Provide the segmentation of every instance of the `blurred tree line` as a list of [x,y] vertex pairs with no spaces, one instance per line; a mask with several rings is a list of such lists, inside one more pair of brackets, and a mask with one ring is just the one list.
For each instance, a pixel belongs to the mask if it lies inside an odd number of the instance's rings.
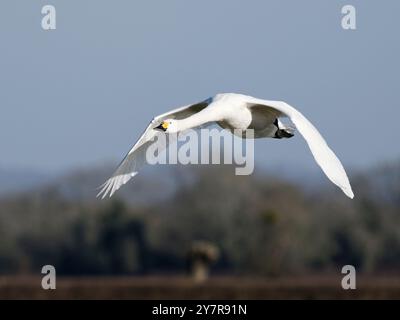
[[210,167],[186,168],[171,196],[160,201],[137,205],[128,204],[117,196],[107,201],[66,198],[59,188],[52,186],[0,199],[0,274],[38,273],[44,264],[53,264],[59,274],[74,275],[103,274],[129,274],[182,273],[187,265],[187,255],[193,242],[204,240],[215,244],[220,253],[213,272],[223,274],[264,275],[283,275],[316,272],[338,272],[344,264],[352,264],[364,272],[396,271],[400,266],[400,162],[358,174],[351,179],[356,197],[352,202],[324,179],[324,187],[310,192],[298,185],[265,175],[235,176],[232,169],[224,166]]

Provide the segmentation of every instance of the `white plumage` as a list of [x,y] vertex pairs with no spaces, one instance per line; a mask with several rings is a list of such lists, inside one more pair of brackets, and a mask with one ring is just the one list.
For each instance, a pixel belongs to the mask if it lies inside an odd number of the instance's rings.
[[146,148],[153,143],[158,128],[168,133],[174,133],[201,126],[205,124],[216,123],[222,127],[230,130],[239,129],[254,129],[254,137],[259,138],[263,137],[278,138],[290,138],[293,134],[293,128],[286,127],[279,121],[279,117],[288,117],[305,139],[317,163],[329,179],[340,188],[350,198],[354,197],[347,175],[340,161],[329,147],[323,137],[308,119],[293,107],[282,101],[269,101],[240,94],[226,93],[217,95],[202,102],[182,107],[155,117],[150,123],[142,135],[128,153],[112,176],[102,185],[98,195],[104,198],[107,194],[111,196],[122,186],[138,173],[139,168],[145,161]]

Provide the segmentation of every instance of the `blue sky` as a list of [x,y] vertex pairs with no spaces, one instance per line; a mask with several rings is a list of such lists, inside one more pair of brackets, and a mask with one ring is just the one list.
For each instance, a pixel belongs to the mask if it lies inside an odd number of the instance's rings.
[[[0,167],[23,167],[55,171],[119,160],[135,141],[153,116],[179,106],[204,99],[219,92],[239,92],[262,98],[285,100],[303,112],[318,128],[346,166],[360,168],[399,158],[399,68],[400,46],[398,40],[400,1],[322,1],[318,0],[290,1],[240,1],[230,0],[210,1],[136,1],[62,0],[40,1],[2,0],[0,4]],[[287,141],[261,140],[256,142],[256,162],[265,166],[316,166],[303,140],[298,136]],[[57,11],[57,30],[44,32],[41,27],[41,7],[47,4],[53,4]],[[355,5],[357,12],[357,31],[346,31],[341,28],[341,7],[346,4]]]

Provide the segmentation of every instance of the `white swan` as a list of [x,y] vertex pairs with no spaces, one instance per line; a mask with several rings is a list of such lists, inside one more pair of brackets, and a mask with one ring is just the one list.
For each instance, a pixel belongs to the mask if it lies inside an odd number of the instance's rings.
[[168,133],[174,133],[210,123],[216,123],[222,127],[230,130],[239,129],[254,129],[254,137],[287,138],[292,137],[294,131],[291,127],[286,127],[279,121],[279,117],[289,117],[297,129],[304,137],[317,163],[329,179],[340,188],[350,198],[354,197],[347,175],[341,163],[315,127],[296,109],[284,102],[263,100],[240,94],[226,93],[217,95],[202,102],[182,107],[158,116],[153,119],[139,139],[128,153],[112,176],[101,186],[101,190],[97,196],[104,198],[107,194],[111,196],[123,185],[138,173],[139,165],[143,163],[147,147],[154,142],[153,138],[156,134],[156,130],[162,130]]

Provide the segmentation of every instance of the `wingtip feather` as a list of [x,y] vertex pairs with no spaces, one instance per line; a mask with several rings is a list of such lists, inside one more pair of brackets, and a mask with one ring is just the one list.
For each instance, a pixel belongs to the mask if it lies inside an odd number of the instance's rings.
[[119,190],[121,186],[127,183],[132,177],[136,176],[138,172],[131,172],[133,173],[123,175],[115,176],[110,178],[104,183],[99,187],[96,190],[101,189],[97,195],[96,198],[102,197],[101,198],[102,200],[106,198],[108,194],[110,198],[114,195],[115,192]]
[[342,189],[343,191],[346,195],[347,196],[351,199],[355,198],[354,197],[354,194],[351,188],[351,187]]

